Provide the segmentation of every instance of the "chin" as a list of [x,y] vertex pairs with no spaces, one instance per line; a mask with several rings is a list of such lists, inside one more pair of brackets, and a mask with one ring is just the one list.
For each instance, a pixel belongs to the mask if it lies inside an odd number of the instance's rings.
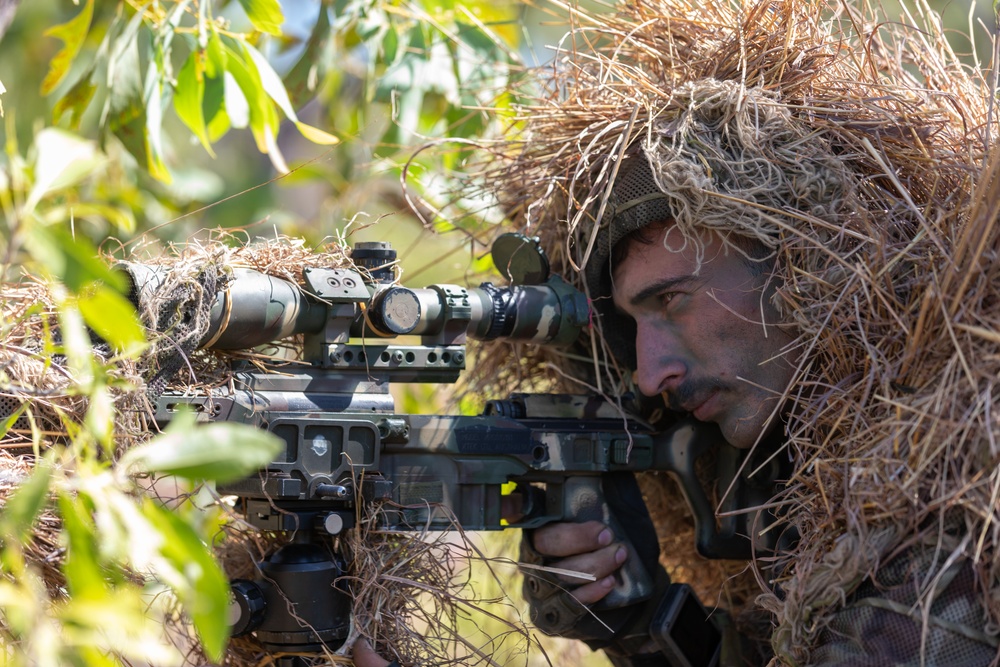
[[727,442],[738,449],[748,449],[752,447],[765,437],[772,429],[777,420],[770,423],[744,418],[724,419],[717,422]]
[[749,424],[745,421],[739,421],[734,424],[725,420],[718,423],[726,441],[734,447],[740,449],[749,449],[760,439],[763,428],[761,424]]

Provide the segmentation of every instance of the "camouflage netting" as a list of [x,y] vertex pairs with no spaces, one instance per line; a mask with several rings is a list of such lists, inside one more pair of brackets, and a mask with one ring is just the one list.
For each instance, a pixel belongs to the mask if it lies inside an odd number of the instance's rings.
[[[995,644],[1000,620],[1000,412],[996,397],[1000,374],[1000,181],[1000,157],[987,155],[997,136],[991,120],[992,80],[981,70],[959,63],[935,14],[921,2],[909,13],[887,17],[863,1],[826,3],[799,0],[747,3],[636,0],[611,17],[572,9],[575,27],[538,78],[545,90],[516,112],[518,133],[485,164],[482,182],[501,185],[497,195],[517,227],[541,238],[557,271],[584,288],[596,230],[621,155],[641,145],[685,242],[698,244],[701,229],[716,230],[739,252],[744,238],[758,239],[772,252],[780,285],[773,304],[800,334],[788,351],[800,360],[782,412],[787,445],[783,452],[796,466],[787,489],[778,499],[802,540],[767,569],[755,564],[760,606],[773,613],[778,664],[805,664],[818,657],[811,652],[854,590],[902,552],[931,553],[922,587],[902,611],[924,622],[938,581],[958,562],[971,562],[978,594],[990,617],[980,619],[985,642]],[[514,385],[533,375],[578,391],[566,376],[578,377],[612,395],[631,385],[598,327],[584,349],[599,350],[594,363],[520,350],[479,371],[490,383],[498,376]],[[677,519],[663,530],[669,565],[698,581],[719,581],[718,565],[678,555]],[[702,594],[736,609],[751,606],[744,579],[732,594]]]
[[[149,439],[154,433],[151,404],[165,390],[200,394],[227,387],[232,379],[231,361],[265,364],[295,363],[296,341],[286,341],[272,350],[221,352],[195,350],[209,328],[208,311],[217,290],[222,289],[235,267],[249,268],[299,284],[304,267],[355,268],[345,247],[337,244],[312,249],[298,239],[279,238],[245,243],[224,233],[212,240],[132,253],[126,260],[161,268],[156,289],[143,291],[139,312],[149,331],[150,346],[138,362],[113,357],[101,344],[94,351],[104,356],[115,379],[116,443],[120,453]],[[362,530],[342,539],[341,551],[349,556],[348,581],[354,593],[351,635],[343,650],[311,658],[314,664],[351,664],[344,654],[356,636],[364,636],[385,655],[393,655],[407,664],[492,664],[491,655],[522,656],[528,641],[523,622],[498,618],[487,634],[475,628],[493,613],[476,613],[487,601],[472,583],[471,559],[487,565],[476,576],[489,578],[493,566],[462,534],[382,531],[375,515],[361,517]],[[59,290],[34,277],[25,275],[20,281],[3,284],[0,305],[0,421],[23,410],[10,429],[0,437],[0,507],[30,472],[37,452],[66,441],[84,420],[88,406],[64,357],[51,355],[51,342],[58,339],[57,303]],[[248,525],[234,512],[216,552],[229,578],[255,578],[256,564],[289,541],[290,535],[262,533]],[[25,557],[41,573],[53,600],[67,594],[60,570],[65,558],[59,516],[47,510],[36,523]],[[274,660],[252,636],[231,641],[224,663],[231,667],[266,664]],[[187,665],[208,664],[188,623],[175,615],[169,633],[184,654]],[[153,491],[163,502],[173,502],[174,486],[157,483]],[[501,593],[496,600],[488,593],[493,611],[496,603],[510,605]],[[516,620],[519,612],[513,608],[502,617]],[[513,562],[502,567],[513,572]],[[132,573],[139,582],[143,573]]]

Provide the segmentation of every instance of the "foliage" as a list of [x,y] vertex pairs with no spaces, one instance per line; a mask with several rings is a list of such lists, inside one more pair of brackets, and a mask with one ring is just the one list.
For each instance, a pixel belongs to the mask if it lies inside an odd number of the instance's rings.
[[[123,0],[119,2],[43,0],[23,3],[0,47],[0,62],[21,62],[18,71],[2,70],[4,151],[0,159],[0,277],[11,286],[27,273],[47,280],[55,297],[54,323],[38,353],[46,365],[63,365],[72,378],[71,392],[87,400],[83,419],[63,418],[67,437],[55,443],[36,433],[33,469],[6,500],[0,524],[0,638],[10,665],[110,665],[139,660],[159,665],[179,664],[183,658],[163,624],[183,610],[211,658],[220,659],[226,642],[228,585],[209,548],[223,518],[211,502],[208,480],[240,477],[271,459],[275,444],[267,435],[223,425],[200,430],[183,423],[121,456],[122,398],[137,388],[116,369],[142,355],[146,339],[134,311],[97,251],[118,252],[125,245],[154,249],[163,241],[188,237],[195,212],[227,195],[286,174],[285,188],[322,181],[335,202],[365,186],[373,199],[351,199],[351,206],[381,214],[385,178],[398,182],[401,164],[417,145],[437,136],[476,138],[494,131],[498,116],[486,110],[508,106],[506,90],[513,74],[514,12],[511,4],[440,2],[433,8],[381,0],[335,0],[319,3],[301,35],[290,9],[276,0]],[[263,188],[197,216],[223,226],[242,227],[277,195]],[[30,555],[41,525],[55,526],[54,541],[61,544],[57,582]],[[179,484],[185,501],[167,508],[150,493],[149,480],[167,475]],[[461,152],[423,153],[415,164],[427,174],[460,168]],[[20,396],[19,392],[0,364],[0,394]],[[432,198],[445,190],[416,179],[413,185]],[[8,430],[20,413],[0,416],[0,435]],[[108,344],[106,356],[93,354],[94,335]],[[0,322],[0,355],[4,333],[19,322]],[[371,179],[362,168],[381,172]]]

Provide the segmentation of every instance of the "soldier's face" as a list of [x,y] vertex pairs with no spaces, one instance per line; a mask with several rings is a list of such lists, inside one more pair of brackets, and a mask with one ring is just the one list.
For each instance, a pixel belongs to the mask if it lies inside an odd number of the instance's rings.
[[650,243],[627,239],[624,257],[612,266],[615,308],[635,321],[637,370],[635,376],[639,389],[648,396],[662,395],[670,408],[691,413],[697,420],[717,423],[728,441],[736,447],[751,447],[765,428],[794,372],[795,353],[787,348],[794,338],[787,328],[776,326],[779,317],[770,303],[767,272],[753,272],[736,250],[726,248],[715,232],[703,235],[703,256],[699,264],[695,243],[685,243],[674,227],[657,226],[647,232]]

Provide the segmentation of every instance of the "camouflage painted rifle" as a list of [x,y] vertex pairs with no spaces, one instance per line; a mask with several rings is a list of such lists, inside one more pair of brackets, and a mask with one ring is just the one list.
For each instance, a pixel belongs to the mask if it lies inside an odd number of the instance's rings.
[[[352,257],[364,270],[304,268],[304,290],[280,279],[240,269],[212,306],[211,326],[201,346],[227,350],[251,348],[302,333],[305,366],[284,366],[278,374],[249,369],[236,371],[232,391],[196,397],[164,393],[156,403],[156,421],[165,427],[181,408],[194,409],[200,421],[234,421],[267,429],[286,443],[285,451],[258,476],[219,489],[237,497],[248,522],[265,531],[297,531],[301,538],[262,563],[260,581],[234,583],[236,606],[235,634],[252,632],[274,652],[307,652],[342,643],[348,632],[350,598],[333,582],[343,574],[343,563],[318,543],[353,527],[359,503],[381,503],[388,528],[486,530],[533,528],[555,521],[604,520],[621,537],[629,537],[605,498],[608,488],[633,484],[632,471],[668,470],[683,482],[699,522],[699,546],[708,557],[743,557],[749,553],[744,516],[716,523],[715,508],[696,480],[693,461],[721,443],[719,432],[685,422],[660,435],[596,397],[561,395],[517,395],[488,402],[482,416],[396,415],[388,384],[395,382],[454,382],[465,367],[465,337],[512,340],[545,345],[570,345],[588,323],[589,309],[585,296],[557,277],[548,275],[547,262],[532,239],[508,234],[494,246],[495,265],[505,268],[512,287],[435,285],[418,290],[391,284],[394,253],[386,243],[357,244]],[[648,550],[640,557],[633,546],[615,591],[593,608],[597,611],[627,607],[652,595]],[[692,635],[688,627],[680,641],[697,639],[699,646],[680,649],[677,664],[710,664],[712,635]],[[136,292],[156,283],[158,270],[126,264]],[[544,610],[546,627],[560,627],[559,606]],[[656,541],[648,534],[628,541],[642,544]],[[295,602],[295,615],[289,614],[286,599]],[[729,456],[731,476],[739,462]],[[702,617],[694,623],[713,630]]]

